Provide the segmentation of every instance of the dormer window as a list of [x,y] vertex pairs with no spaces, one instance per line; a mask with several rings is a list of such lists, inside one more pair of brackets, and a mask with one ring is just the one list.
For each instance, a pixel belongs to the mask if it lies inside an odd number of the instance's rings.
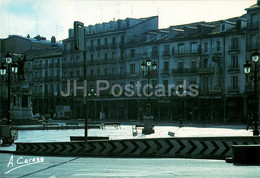
[[227,31],[226,30],[226,25],[225,24],[221,24],[221,32]]

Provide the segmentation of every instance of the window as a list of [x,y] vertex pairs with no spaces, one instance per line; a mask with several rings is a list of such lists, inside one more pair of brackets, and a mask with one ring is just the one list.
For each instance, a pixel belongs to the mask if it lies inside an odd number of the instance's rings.
[[231,41],[231,48],[234,49],[238,49],[238,38],[232,38]]
[[130,72],[131,74],[135,74],[135,64],[130,64]]
[[120,71],[121,76],[124,76],[125,70],[125,69],[126,68],[122,67],[121,66]]
[[183,62],[178,62],[178,72],[183,72]]
[[92,39],[91,41],[91,47],[95,46],[94,45],[94,41]]
[[232,88],[233,89],[238,89],[238,76],[231,76]]
[[124,35],[122,35],[121,38],[121,44],[124,44]]
[[107,61],[108,59],[108,54],[106,53],[104,53],[104,60]]
[[194,73],[196,70],[196,61],[191,61],[191,69]]
[[192,44],[191,42],[191,53],[196,53],[197,51],[197,43],[193,42]]
[[90,77],[93,77],[94,76],[94,72],[92,68],[90,71]]
[[108,43],[108,41],[106,37],[104,40],[104,44],[107,45]]
[[221,49],[221,45],[220,41],[216,41],[216,45],[217,51],[220,51]]
[[169,62],[164,62],[163,68],[164,72],[169,72]]
[[208,58],[204,58],[203,61],[203,68],[207,68],[208,66]]
[[91,61],[95,60],[94,59],[94,55],[91,55],[90,58]]
[[234,69],[238,68],[238,56],[232,56],[232,67],[233,69],[236,68]]
[[100,46],[100,39],[97,39],[97,45]]
[[97,69],[97,75],[100,75],[100,69]]
[[204,43],[204,52],[206,52],[207,54],[208,50],[208,43],[206,43],[208,42]]
[[112,43],[114,46],[116,42],[116,38],[114,36],[112,39]]
[[125,54],[124,51],[120,51],[120,56],[121,60],[124,60],[125,56],[124,58]]
[[250,38],[251,42],[251,47],[252,49],[257,48],[257,39],[256,34],[251,34]]
[[172,50],[172,55],[175,55],[175,47],[173,47]]
[[164,50],[163,54],[165,55],[169,55],[169,45],[164,45]]
[[168,80],[163,80],[163,84],[165,88],[166,91],[168,91]]
[[184,44],[179,44],[178,47],[178,54],[183,54],[184,52]]
[[151,57],[158,57],[158,51],[157,46],[153,46],[152,49],[152,53]]
[[208,91],[208,77],[203,77],[202,80],[202,91],[205,91],[203,92]]
[[254,14],[251,14],[251,28],[257,27],[257,24],[258,18],[256,13],[252,13]]
[[70,77],[73,77],[73,71],[70,72]]
[[116,73],[115,68],[112,68],[112,75],[113,77]]
[[225,24],[221,24],[221,32],[225,31],[226,29],[226,25]]
[[116,60],[116,52],[112,52],[112,60]]
[[77,71],[77,76],[81,75],[80,74],[80,71],[78,69]]
[[107,68],[104,68],[104,74],[105,76],[109,73],[107,73]]
[[135,57],[135,49],[131,49],[130,52],[130,57],[133,58]]
[[67,77],[67,72],[65,72],[63,73],[64,77]]

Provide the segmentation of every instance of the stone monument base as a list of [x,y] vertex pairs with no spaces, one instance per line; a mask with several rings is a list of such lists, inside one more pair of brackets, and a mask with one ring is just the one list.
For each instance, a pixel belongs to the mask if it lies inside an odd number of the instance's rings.
[[153,116],[146,116],[142,117],[144,118],[144,129],[142,131],[143,134],[150,134],[154,133],[154,127],[153,120]]

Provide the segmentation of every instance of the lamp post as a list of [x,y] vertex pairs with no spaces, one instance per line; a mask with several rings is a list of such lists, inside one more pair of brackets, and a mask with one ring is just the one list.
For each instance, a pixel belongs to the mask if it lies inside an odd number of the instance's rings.
[[96,90],[95,92],[94,88],[90,88],[92,89],[88,92],[88,97],[91,97],[92,102],[93,102],[91,106],[91,120],[95,119],[94,118],[94,97],[98,96],[97,95]]
[[156,73],[157,67],[157,63],[155,62],[152,63],[150,58],[147,58],[145,62],[144,60],[141,65],[141,68],[143,72],[143,76],[145,73],[145,71],[147,75],[148,87],[147,86],[148,90],[147,104],[146,107],[146,116],[151,116],[151,112],[150,95],[150,79],[152,76],[155,71]]
[[254,111],[253,128],[254,126],[253,135],[255,136],[259,136],[258,123],[258,102],[257,87],[257,83],[260,79],[258,75],[258,66],[259,56],[259,52],[258,50],[254,50],[252,53],[252,60],[254,64],[254,74],[250,76],[248,75],[250,74],[252,65],[248,62],[250,61],[246,61],[244,65],[243,64],[244,70],[245,75],[246,73],[246,78],[247,78],[249,82],[254,82],[254,100],[255,98],[254,107],[255,107]]
[[13,57],[8,51],[7,54],[6,53],[5,58],[6,62],[1,65],[1,67],[0,72],[3,77],[7,75],[8,93],[7,114],[7,118],[6,125],[10,125],[11,123],[10,113],[11,109],[10,104],[11,106],[11,75],[14,74],[14,75],[16,74],[18,70],[18,66],[17,63],[12,61],[13,60],[12,56]]

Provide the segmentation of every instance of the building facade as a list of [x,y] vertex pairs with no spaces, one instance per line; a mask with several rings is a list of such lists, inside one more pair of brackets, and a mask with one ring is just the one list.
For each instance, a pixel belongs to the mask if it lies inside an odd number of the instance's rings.
[[[259,49],[260,4],[258,3],[246,9],[248,14],[233,18],[211,22],[200,22],[174,26],[164,29],[158,29],[158,16],[136,19],[128,18],[124,20],[111,21],[107,23],[85,26],[86,34],[85,39],[86,53],[74,50],[74,31],[70,28],[68,38],[63,40],[63,50],[57,54],[50,52],[49,56],[41,56],[32,58],[31,62],[34,91],[44,91],[46,102],[40,101],[41,96],[35,93],[34,112],[55,112],[55,105],[68,106],[72,109],[71,118],[83,119],[83,101],[84,89],[79,87],[84,86],[84,56],[86,56],[87,82],[87,92],[93,88],[97,91],[97,81],[101,81],[100,87],[107,87],[107,89],[98,92],[99,97],[88,97],[88,117],[94,117],[91,119],[124,120],[139,120],[143,117],[147,101],[147,97],[143,95],[144,87],[147,83],[147,75],[141,71],[141,63],[148,58],[157,63],[157,71],[152,73],[150,81],[152,92],[158,94],[150,96],[152,114],[156,120],[177,121],[181,119],[193,121],[232,122],[243,122],[246,115],[252,111],[251,103],[252,85],[247,82],[243,70],[243,65],[246,60],[250,59],[252,50]],[[61,90],[70,95],[60,96],[54,101],[45,92],[50,90],[58,96]],[[52,70],[49,63],[45,69],[43,61],[56,61],[60,61],[58,66]],[[43,80],[45,76],[54,76],[54,80]],[[133,85],[133,93],[129,92],[128,85]],[[44,110],[42,108],[42,103],[47,103]],[[165,91],[158,91],[162,85]],[[193,91],[189,86],[194,85]],[[108,82],[108,87],[104,80]]]

